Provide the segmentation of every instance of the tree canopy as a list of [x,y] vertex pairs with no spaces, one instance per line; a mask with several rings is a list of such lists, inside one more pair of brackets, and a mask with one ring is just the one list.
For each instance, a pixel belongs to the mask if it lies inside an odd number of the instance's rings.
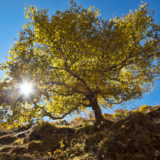
[[[101,113],[101,107],[107,108],[111,107],[115,104],[120,104],[132,99],[141,98],[143,93],[148,91],[153,83],[155,78],[159,77],[160,51],[160,25],[155,23],[152,13],[146,4],[142,4],[136,11],[131,11],[126,15],[108,20],[103,20],[99,14],[99,10],[91,6],[88,10],[72,2],[70,8],[63,11],[58,11],[51,16],[45,9],[39,11],[35,6],[30,6],[26,11],[26,16],[27,22],[23,27],[19,34],[19,38],[14,43],[7,61],[1,65],[1,69],[6,71],[6,78],[1,84],[1,88],[8,92],[2,96],[4,97],[8,96],[9,101],[1,101],[1,124],[10,123],[15,124],[24,124],[34,120],[38,120],[46,116],[52,119],[57,119],[62,118],[71,113],[77,111],[81,111],[89,107],[93,109],[97,123],[103,122],[103,117]],[[34,83],[34,93],[25,99],[18,91],[18,85],[24,81],[28,81]]]

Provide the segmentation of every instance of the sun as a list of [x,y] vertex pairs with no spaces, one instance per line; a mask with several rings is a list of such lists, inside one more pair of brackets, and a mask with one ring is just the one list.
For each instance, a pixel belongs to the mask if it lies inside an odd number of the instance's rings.
[[31,82],[25,81],[23,83],[19,85],[19,88],[20,94],[25,95],[23,96],[27,97],[32,94],[34,90],[33,89],[33,84]]

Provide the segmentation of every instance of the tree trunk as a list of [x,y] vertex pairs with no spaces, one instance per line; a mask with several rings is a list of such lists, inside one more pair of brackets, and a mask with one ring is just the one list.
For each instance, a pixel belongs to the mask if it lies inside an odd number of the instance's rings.
[[98,124],[102,124],[100,123],[104,120],[102,114],[100,106],[98,104],[97,100],[97,96],[95,95],[93,96],[92,97],[90,101],[91,105],[91,106],[94,112],[97,125]]

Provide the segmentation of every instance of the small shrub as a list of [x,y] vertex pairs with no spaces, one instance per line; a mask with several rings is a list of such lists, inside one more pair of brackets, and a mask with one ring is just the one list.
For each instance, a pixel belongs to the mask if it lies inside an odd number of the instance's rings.
[[126,110],[122,109],[117,109],[113,112],[116,112],[113,114],[113,118],[117,120],[119,120],[123,119],[126,115],[126,113],[127,115]]
[[104,113],[103,115],[104,119],[111,120],[113,119],[113,115],[111,114]]
[[24,138],[19,138],[13,143],[16,144],[23,145],[24,143]]
[[142,105],[141,107],[140,105],[139,112],[143,112],[143,113],[150,110],[152,108],[150,106],[146,105]]

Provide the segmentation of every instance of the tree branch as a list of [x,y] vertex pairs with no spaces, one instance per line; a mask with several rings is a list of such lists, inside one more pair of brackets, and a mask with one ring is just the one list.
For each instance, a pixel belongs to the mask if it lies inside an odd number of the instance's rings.
[[65,113],[61,116],[57,117],[54,116],[49,112],[44,109],[45,108],[38,105],[39,104],[34,103],[35,106],[41,109],[42,109],[42,111],[46,114],[43,116],[47,116],[54,120],[63,119],[64,117],[72,112],[78,108],[74,108],[70,110],[70,111]]

